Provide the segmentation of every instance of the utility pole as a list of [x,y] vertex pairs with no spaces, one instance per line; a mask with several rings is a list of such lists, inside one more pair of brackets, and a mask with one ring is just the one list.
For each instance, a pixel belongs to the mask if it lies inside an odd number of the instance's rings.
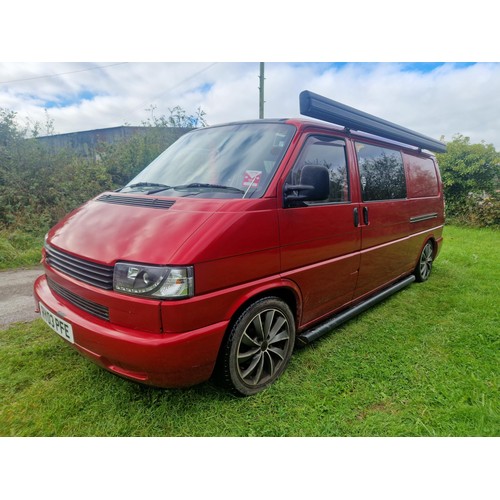
[[262,61],[260,64],[260,69],[259,84],[260,82],[259,91],[259,119],[263,119],[264,117],[264,79],[265,81],[264,74],[264,64]]

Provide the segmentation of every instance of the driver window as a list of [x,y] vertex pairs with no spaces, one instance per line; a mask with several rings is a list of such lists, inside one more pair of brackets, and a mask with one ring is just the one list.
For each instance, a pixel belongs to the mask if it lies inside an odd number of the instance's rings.
[[311,202],[306,202],[307,205],[348,202],[350,200],[349,185],[349,181],[346,158],[345,141],[341,139],[324,136],[311,136],[307,140],[303,148],[297,161],[290,174],[289,184],[300,184],[301,173],[304,166],[309,165],[320,165],[328,168],[330,181],[330,188],[329,197],[324,200]]

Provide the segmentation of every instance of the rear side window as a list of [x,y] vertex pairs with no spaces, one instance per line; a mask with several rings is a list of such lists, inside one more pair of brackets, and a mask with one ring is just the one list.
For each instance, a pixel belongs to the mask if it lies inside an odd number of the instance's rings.
[[430,158],[424,158],[416,157],[405,153],[404,160],[407,167],[409,185],[408,186],[408,194],[410,198],[415,198],[437,196],[439,192],[438,189],[438,180],[435,166],[433,160]]
[[307,140],[291,173],[288,182],[291,184],[300,184],[302,168],[307,165],[317,165],[324,166],[328,169],[330,182],[329,197],[318,202],[305,202],[309,205],[321,203],[340,203],[349,201],[349,183],[345,147],[345,141],[341,139],[324,136],[311,136]]
[[400,151],[390,149],[373,145],[356,142],[356,149],[358,161],[363,201],[389,200],[394,199],[402,199],[406,198],[406,182],[402,156]]

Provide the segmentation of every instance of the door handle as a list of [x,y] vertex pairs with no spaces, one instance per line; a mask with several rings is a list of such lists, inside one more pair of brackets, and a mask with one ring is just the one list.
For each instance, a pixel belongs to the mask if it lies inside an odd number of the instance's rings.
[[365,225],[367,225],[369,224],[369,220],[368,207],[364,206],[366,207],[363,207],[363,221]]
[[354,226],[357,227],[359,226],[359,212],[357,207],[355,208],[354,209]]

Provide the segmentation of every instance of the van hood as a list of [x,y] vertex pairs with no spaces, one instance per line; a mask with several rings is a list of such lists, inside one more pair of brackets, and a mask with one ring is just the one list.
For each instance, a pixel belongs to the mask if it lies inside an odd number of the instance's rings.
[[178,198],[170,199],[141,196],[125,196],[112,193],[105,193],[72,212],[51,229],[48,236],[48,243],[61,250],[101,263],[112,266],[118,261],[127,261],[163,265],[181,265],[185,262],[175,262],[175,256],[183,244],[224,204],[224,200],[205,199],[199,200]]

